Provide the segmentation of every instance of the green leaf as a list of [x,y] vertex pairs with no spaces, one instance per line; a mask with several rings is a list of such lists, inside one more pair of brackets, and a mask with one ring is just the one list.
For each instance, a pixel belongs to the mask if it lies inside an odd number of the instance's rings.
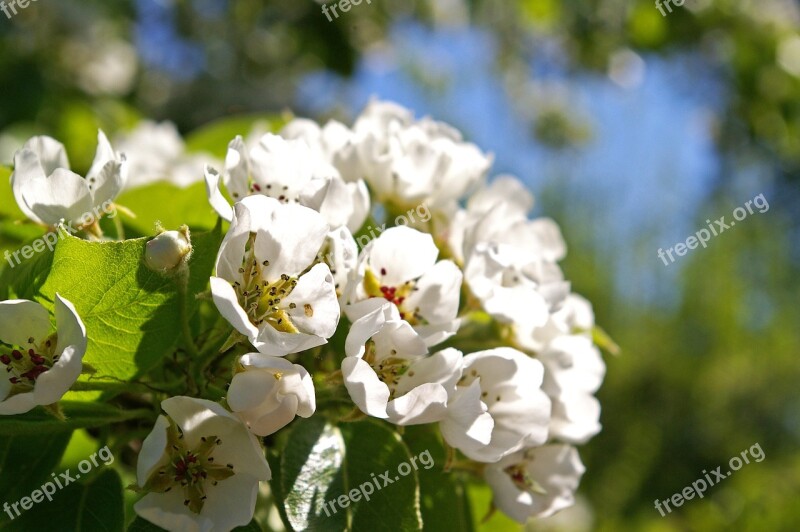
[[186,138],[187,152],[206,152],[219,159],[223,159],[227,152],[228,144],[238,135],[245,137],[255,128],[269,132],[276,132],[285,125],[291,117],[268,115],[247,115],[243,116],[227,117],[210,123],[190,133]]
[[[87,329],[88,348],[83,361],[96,370],[91,380],[110,378],[111,382],[126,381],[151,368],[174,348],[180,336],[181,301],[175,279],[147,269],[143,261],[147,238],[118,242],[89,242],[68,236],[57,245],[51,271],[37,298],[46,305],[54,300],[56,292],[74,304]],[[205,289],[213,267],[214,259],[222,236],[219,225],[213,232],[193,236],[194,253],[189,263],[191,271],[188,302],[190,315],[195,311],[198,303],[193,296]],[[88,377],[82,375],[81,380],[86,381]],[[69,395],[74,400],[79,395]]]
[[417,458],[420,487],[420,495],[422,518],[426,529],[441,532],[473,532],[475,527],[465,484],[457,473],[445,473],[443,469],[446,459],[446,451],[438,435],[438,429],[433,425],[412,426],[405,429],[404,440]]
[[65,431],[60,433],[48,434],[39,434],[22,437],[0,437],[0,491],[6,502],[14,502],[29,494],[43,484],[57,468],[70,439],[71,431]]
[[0,436],[35,435],[60,433],[80,428],[93,428],[147,416],[147,411],[123,410],[103,403],[87,403],[63,401],[60,404],[66,417],[66,422],[56,419],[39,407],[25,414],[10,416],[1,416],[0,421]]
[[[296,421],[281,458],[281,489],[274,494],[281,499],[290,526],[295,530],[422,530],[419,502],[419,487],[417,474],[411,465],[411,454],[398,435],[386,424],[369,421],[335,427],[319,417]],[[409,464],[407,471],[403,465],[404,477],[397,469],[402,464]]]
[[478,524],[478,532],[519,532],[521,528],[520,524],[511,519],[498,510],[490,514],[493,496],[492,489],[485,483],[479,484],[470,484],[467,489],[472,509],[474,521]]
[[193,229],[209,229],[214,227],[218,217],[208,202],[205,183],[201,182],[182,188],[167,182],[159,182],[126,192],[116,199],[116,203],[130,209],[137,217],[132,218],[120,213],[123,218],[126,229],[135,232],[136,236],[149,235],[154,232],[156,222],[160,222],[166,229],[176,229],[184,224]]
[[[61,532],[80,532],[89,530],[95,532],[114,532],[124,530],[124,519],[122,485],[119,475],[112,469],[106,469],[82,483],[71,482],[52,496],[53,502],[45,501],[37,504],[9,523],[3,522],[9,526],[8,530],[57,530]],[[72,471],[71,475],[77,480],[82,474]]]
[[[137,516],[133,522],[127,527],[127,532],[165,532],[165,529],[153,524],[146,520],[138,516]],[[232,532],[262,532],[263,530],[254,519],[247,525],[234,528]]]
[[[0,299],[10,299],[14,298],[33,299],[44,283],[51,270],[54,252],[46,248],[41,252],[36,254],[26,261],[21,254],[16,256],[20,258],[19,264],[12,256],[11,263],[5,262],[5,266],[0,273]],[[21,246],[12,252],[26,247]]]

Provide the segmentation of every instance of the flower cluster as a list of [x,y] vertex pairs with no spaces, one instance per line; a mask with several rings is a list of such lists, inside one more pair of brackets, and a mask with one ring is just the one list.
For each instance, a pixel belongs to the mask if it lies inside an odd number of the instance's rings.
[[[209,160],[203,170],[209,205],[229,226],[217,254],[208,297],[229,329],[215,356],[231,363],[214,377],[225,381],[224,389],[214,400],[200,392],[166,398],[153,430],[142,443],[137,467],[137,490],[145,494],[134,506],[138,515],[168,530],[229,530],[253,519],[259,483],[272,477],[261,442],[299,417],[308,418],[317,411],[317,388],[351,404],[346,420],[369,416],[400,426],[431,424],[450,450],[450,463],[480,474],[494,491],[494,506],[519,522],[550,515],[572,504],[584,467],[575,447],[600,432],[600,405],[594,395],[602,383],[606,367],[594,341],[594,315],[590,303],[572,291],[559,266],[567,251],[558,225],[548,218],[529,218],[535,200],[522,183],[511,175],[487,179],[493,159],[448,125],[426,118],[420,119],[396,104],[376,100],[349,126],[333,121],[321,126],[307,119],[293,119],[277,134],[232,139],[222,166]],[[48,336],[48,313],[34,302],[14,301],[0,303],[0,340],[11,346],[0,356],[11,377],[0,382],[0,413],[17,413],[57,401],[77,378],[87,335],[69,302],[56,299],[57,336]],[[69,171],[63,146],[45,136],[30,140],[17,155],[12,183],[19,206],[32,220],[52,226],[117,195],[125,183],[128,162],[113,150],[101,132],[97,157],[85,180]],[[181,280],[193,251],[188,228],[163,232],[149,243],[143,261],[155,272]],[[183,154],[183,145],[176,143],[154,166],[137,156],[135,180],[149,181],[198,163]],[[430,215],[418,218],[402,216],[421,209]],[[20,326],[7,327],[12,312]],[[379,233],[366,229],[383,222]]]

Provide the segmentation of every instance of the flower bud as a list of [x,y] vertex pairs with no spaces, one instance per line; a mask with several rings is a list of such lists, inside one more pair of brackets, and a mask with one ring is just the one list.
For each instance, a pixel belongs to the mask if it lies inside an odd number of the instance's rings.
[[167,272],[174,270],[186,262],[192,251],[192,247],[188,227],[183,226],[180,231],[167,231],[163,232],[151,240],[146,245],[145,263],[152,271]]

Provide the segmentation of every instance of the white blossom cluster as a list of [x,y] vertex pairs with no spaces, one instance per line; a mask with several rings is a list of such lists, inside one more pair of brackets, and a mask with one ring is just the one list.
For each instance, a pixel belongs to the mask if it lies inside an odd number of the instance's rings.
[[[136,505],[137,514],[169,530],[228,530],[251,521],[259,484],[271,476],[257,437],[273,434],[298,416],[309,417],[316,412],[315,384],[307,369],[286,357],[323,346],[338,332],[344,339],[340,376],[352,401],[362,413],[398,425],[437,424],[446,443],[482,466],[484,477],[493,490],[495,506],[519,522],[550,515],[572,504],[584,467],[575,448],[599,432],[600,404],[594,396],[603,379],[606,367],[592,340],[594,317],[590,302],[573,293],[558,264],[567,251],[557,223],[547,218],[529,219],[534,200],[522,182],[508,175],[486,180],[493,160],[450,126],[428,118],[416,119],[410,111],[392,103],[373,100],[350,127],[332,120],[323,126],[304,118],[290,121],[279,134],[266,134],[254,143],[238,137],[231,142],[222,167],[205,166],[205,178],[210,206],[231,225],[220,247],[210,287],[214,305],[253,350],[235,360],[235,370],[223,404],[187,397],[168,398],[154,430],[144,441],[138,463],[138,485],[147,493]],[[126,159],[114,153],[101,133],[101,150],[82,189],[67,168],[66,155],[46,138],[32,141],[18,155],[13,189],[25,213],[50,225],[117,193],[124,183]],[[361,247],[353,236],[371,219],[387,218],[424,204],[433,216],[388,228]],[[51,192],[57,187],[71,185],[70,196]]]

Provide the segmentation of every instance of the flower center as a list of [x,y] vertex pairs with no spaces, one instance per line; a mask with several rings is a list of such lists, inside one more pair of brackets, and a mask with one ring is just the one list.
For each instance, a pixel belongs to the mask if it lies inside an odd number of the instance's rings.
[[234,475],[233,464],[220,465],[215,463],[213,454],[217,447],[222,444],[221,440],[215,436],[202,437],[200,444],[193,449],[189,449],[179,428],[170,419],[170,425],[167,430],[168,442],[166,451],[169,459],[167,463],[153,472],[144,486],[145,491],[160,493],[166,493],[175,488],[183,490],[184,498],[184,503],[193,513],[200,514],[207,498],[206,489],[208,483],[215,487],[221,480],[229,478]]
[[30,391],[34,388],[37,378],[52,368],[54,364],[58,361],[58,357],[54,355],[56,340],[55,334],[46,339],[43,343],[37,344],[33,338],[28,338],[28,348],[12,346],[8,348],[0,345],[0,361],[6,368],[6,377],[12,385],[9,397]]
[[[286,304],[282,302],[293,290],[297,283],[297,279],[283,273],[279,279],[271,283],[263,279],[263,268],[269,266],[269,260],[260,262],[255,258],[254,247],[254,238],[252,234],[240,270],[241,280],[232,283],[239,302],[254,325],[259,326],[265,323],[282,332],[295,333],[299,332],[293,323],[287,311],[297,307],[294,303]],[[307,304],[305,310],[307,315],[314,310]]]
[[410,360],[397,356],[397,350],[391,349],[390,356],[378,359],[375,348],[375,343],[370,340],[366,346],[366,351],[363,359],[373,368],[379,379],[389,387],[390,391],[390,400],[394,398],[395,393],[395,389],[398,384],[401,377],[407,373],[410,365]]
[[521,491],[527,492],[532,494],[543,495],[547,493],[543,487],[530,476],[527,467],[529,460],[506,467],[503,471],[510,476],[510,478],[517,488]]
[[[364,284],[364,288],[369,298],[381,297],[396,305],[400,313],[400,317],[413,325],[420,323],[422,320],[419,314],[419,308],[411,309],[407,308],[406,301],[407,297],[413,292],[417,290],[415,281],[407,281],[399,286],[392,286],[385,283],[370,269],[367,269],[365,273]],[[385,276],[387,272],[385,268],[381,268],[380,273],[381,277]]]

